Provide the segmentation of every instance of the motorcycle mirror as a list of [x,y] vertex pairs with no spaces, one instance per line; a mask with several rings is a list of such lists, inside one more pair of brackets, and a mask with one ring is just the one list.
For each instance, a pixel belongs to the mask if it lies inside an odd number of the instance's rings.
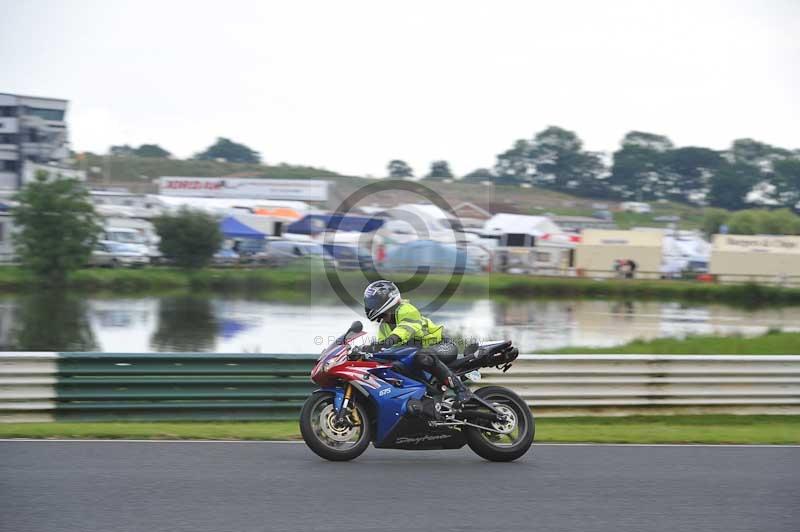
[[358,321],[354,321],[348,330],[348,333],[359,333],[363,330],[363,326],[362,322]]

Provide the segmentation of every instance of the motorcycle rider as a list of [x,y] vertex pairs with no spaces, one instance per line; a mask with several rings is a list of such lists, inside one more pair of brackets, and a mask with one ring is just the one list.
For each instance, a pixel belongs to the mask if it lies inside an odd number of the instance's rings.
[[368,285],[364,293],[365,314],[370,321],[380,321],[377,343],[366,347],[364,351],[373,353],[386,348],[403,345],[415,345],[423,348],[414,356],[414,362],[417,367],[430,373],[441,383],[452,389],[456,395],[455,405],[460,405],[472,396],[471,392],[439,357],[450,358],[457,354],[457,345],[443,339],[443,325],[437,325],[418,311],[408,300],[402,299],[399,289],[394,283],[386,280],[378,280]]

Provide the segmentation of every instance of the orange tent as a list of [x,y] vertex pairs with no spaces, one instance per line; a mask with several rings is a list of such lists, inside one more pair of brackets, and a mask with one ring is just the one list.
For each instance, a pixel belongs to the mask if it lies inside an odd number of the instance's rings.
[[295,210],[287,207],[258,207],[254,209],[254,214],[258,215],[267,216],[292,220],[297,220],[301,218],[301,214]]

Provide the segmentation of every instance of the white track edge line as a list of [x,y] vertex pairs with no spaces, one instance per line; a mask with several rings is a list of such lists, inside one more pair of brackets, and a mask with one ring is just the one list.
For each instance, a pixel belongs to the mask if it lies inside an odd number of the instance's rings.
[[[71,438],[56,439],[40,438],[0,438],[0,442],[37,442],[80,443],[84,442],[101,443],[165,443],[184,444],[210,443],[257,444],[298,444],[305,443],[301,440],[201,440],[185,439],[181,440],[167,439],[93,439]],[[565,447],[698,447],[721,448],[800,448],[800,444],[714,444],[690,443],[684,444],[672,443],[656,444],[620,443],[571,443],[567,442],[561,443],[534,443],[533,448],[542,446]]]

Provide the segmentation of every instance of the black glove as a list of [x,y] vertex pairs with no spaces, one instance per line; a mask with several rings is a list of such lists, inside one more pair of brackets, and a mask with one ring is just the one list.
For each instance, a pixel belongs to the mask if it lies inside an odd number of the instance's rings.
[[375,344],[368,345],[362,346],[357,346],[353,347],[348,355],[348,360],[366,360],[372,358],[372,353],[376,351],[374,347]]
[[388,348],[400,342],[400,338],[396,335],[392,334],[383,341],[383,348]]
[[401,340],[397,335],[391,335],[383,341],[357,347],[351,351],[351,358],[356,354],[363,358],[372,358],[372,355],[384,349],[386,349],[396,344]]
[[367,345],[361,346],[360,351],[366,354],[373,354],[383,349],[383,343],[373,343]]

